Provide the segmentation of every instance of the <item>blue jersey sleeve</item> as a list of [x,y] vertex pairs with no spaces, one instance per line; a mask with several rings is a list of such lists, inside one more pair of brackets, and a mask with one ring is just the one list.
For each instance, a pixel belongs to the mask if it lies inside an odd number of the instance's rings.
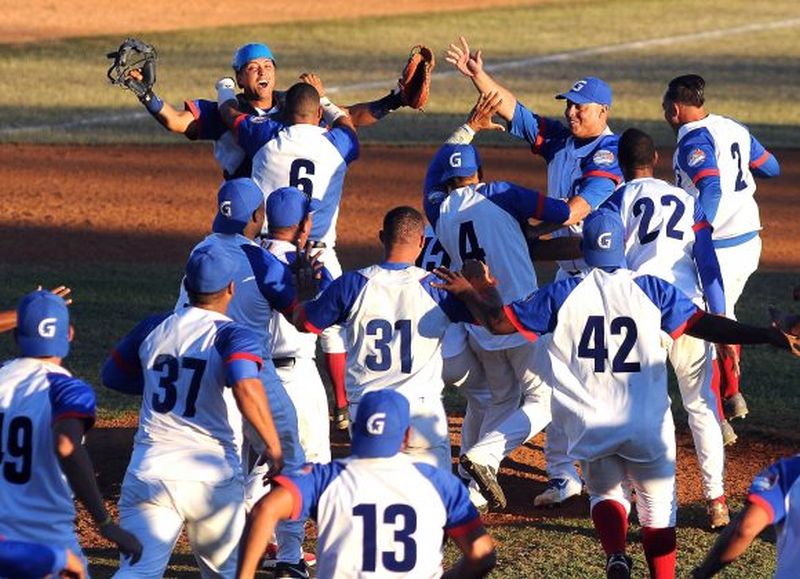
[[359,158],[360,151],[359,140],[357,135],[350,127],[337,127],[328,131],[325,136],[334,146],[348,165]]
[[277,476],[272,479],[274,483],[287,489],[293,496],[293,508],[290,520],[304,520],[308,518],[316,520],[317,516],[317,507],[321,496],[331,483],[346,467],[346,463],[341,461],[333,461],[326,464],[306,464],[299,473]]
[[677,162],[679,166],[689,177],[698,189],[700,203],[707,218],[713,222],[717,212],[721,197],[720,172],[716,161],[714,141],[709,131],[703,127],[690,132],[679,142],[678,149]]
[[684,293],[668,282],[652,275],[643,275],[635,278],[634,282],[660,310],[662,315],[660,328],[674,339],[680,336],[694,324],[704,314]]
[[452,294],[441,288],[433,287],[431,283],[443,283],[443,280],[430,273],[419,281],[424,289],[445,313],[451,322],[461,322],[474,323],[474,319],[463,301],[460,300]]
[[248,157],[252,158],[258,150],[268,142],[274,138],[283,127],[281,123],[266,116],[260,116],[240,114],[234,122],[234,132],[238,142]]
[[421,474],[431,483],[438,493],[446,513],[446,521],[444,529],[449,536],[464,536],[474,529],[480,527],[482,523],[478,511],[471,502],[466,488],[456,476],[451,473],[428,464],[416,463],[414,465]]
[[74,377],[59,373],[48,373],[49,391],[49,396],[51,407],[52,421],[55,422],[62,419],[71,418],[77,418],[83,420],[87,430],[94,424],[96,413],[96,394],[90,385]]
[[230,322],[221,323],[216,335],[214,345],[225,365],[226,371],[226,385],[231,386],[242,379],[251,378],[258,378],[260,369],[263,364],[262,355],[262,346],[257,335],[251,330],[238,324]]
[[600,207],[621,215],[625,191],[625,184],[614,191],[600,206]]
[[542,117],[532,112],[518,101],[511,121],[508,126],[510,134],[527,141],[531,147],[531,151],[535,154],[543,156],[549,164],[554,155],[563,145],[566,140],[572,133],[560,122]]
[[569,295],[580,282],[580,279],[572,277],[549,285],[539,289],[523,300],[519,300],[505,306],[504,309],[507,316],[515,328],[530,341],[535,341],[540,336],[553,331],[556,325],[558,310]]
[[602,138],[593,152],[582,159],[580,163],[581,176],[576,189],[576,195],[580,195],[595,210],[612,195],[617,186],[624,180],[618,160],[618,135],[607,135]]
[[296,289],[290,268],[284,263],[277,259],[274,255],[257,245],[248,244],[240,246],[247,257],[253,271],[257,285],[262,295],[270,304],[272,308],[286,314],[291,313],[297,302]]
[[143,372],[138,352],[144,339],[173,312],[167,312],[148,317],[139,324],[115,346],[110,355],[106,360],[101,371],[101,380],[106,387],[127,394],[141,394],[144,386]]
[[198,140],[217,140],[229,129],[224,123],[218,109],[217,102],[201,99],[184,102],[184,108],[192,114],[194,118],[198,128],[195,138]]
[[348,317],[352,307],[367,282],[367,278],[357,272],[347,272],[331,283],[329,287],[313,300],[304,303],[301,307],[301,316],[306,330],[317,334],[329,326],[344,323]]
[[57,576],[66,565],[66,550],[62,548],[56,549],[49,546],[37,543],[0,539],[0,576],[24,579],[31,578],[39,578],[47,576]]
[[693,258],[696,265],[706,301],[710,312],[719,315],[725,315],[724,287],[716,252],[713,245],[712,234],[713,229],[703,213],[698,202],[695,206],[695,212],[693,229],[695,234],[695,239],[692,249]]
[[760,472],[754,479],[750,487],[747,500],[764,508],[771,516],[771,523],[778,524],[786,518],[786,497],[800,476],[800,454],[793,457],[782,459]]
[[566,202],[562,200],[549,198],[541,193],[521,187],[509,182],[492,182],[484,185],[479,190],[481,194],[521,222],[525,222],[531,217],[545,222],[561,224],[569,218],[570,211]]
[[768,178],[775,177],[780,175],[780,167],[776,158],[764,148],[760,142],[751,135],[751,142],[749,166],[753,174],[759,177]]
[[435,228],[437,223],[440,211],[440,206],[447,196],[447,192],[442,177],[446,168],[448,167],[448,161],[446,153],[443,146],[437,152],[429,164],[426,175],[423,187],[423,207],[426,217],[433,228]]

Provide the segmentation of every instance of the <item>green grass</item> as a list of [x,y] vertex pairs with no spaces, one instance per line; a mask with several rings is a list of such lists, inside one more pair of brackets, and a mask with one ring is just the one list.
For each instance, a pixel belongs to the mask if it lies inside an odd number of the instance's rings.
[[[246,40],[265,39],[278,55],[279,86],[286,87],[304,70],[317,70],[328,86],[388,80],[387,89],[411,43],[426,42],[441,56],[446,46],[461,33],[484,50],[487,64],[614,44],[797,18],[800,12],[793,0],[780,0],[761,6],[754,18],[750,2],[717,0],[702,3],[660,0],[636,2],[619,0],[607,2],[575,2],[493,10],[347,20],[206,29],[140,35],[157,46],[160,54],[158,91],[167,101],[179,106],[184,98],[214,98],[214,80],[230,73],[229,62],[234,48]],[[521,100],[547,115],[561,115],[560,105],[551,98],[585,73],[606,77],[616,91],[611,126],[619,130],[634,124],[654,131],[662,144],[673,139],[660,117],[660,98],[668,78],[691,70],[707,76],[709,106],[716,112],[731,115],[756,128],[758,136],[769,145],[796,145],[800,132],[800,108],[786,105],[800,87],[796,64],[800,51],[797,27],[701,40],[691,40],[672,46],[631,50],[506,71],[497,75]],[[0,76],[14,81],[0,85],[0,140],[34,142],[181,142],[144,117],[115,123],[18,132],[10,131],[15,126],[61,124],[142,110],[134,97],[106,84],[104,54],[119,44],[119,37],[94,37],[0,47]],[[466,79],[452,76],[436,79],[427,114],[403,113],[362,133],[366,141],[411,143],[437,141],[464,116],[474,100],[474,92]],[[336,100],[351,102],[383,95],[383,88],[337,93]],[[441,57],[437,71],[452,70]]]

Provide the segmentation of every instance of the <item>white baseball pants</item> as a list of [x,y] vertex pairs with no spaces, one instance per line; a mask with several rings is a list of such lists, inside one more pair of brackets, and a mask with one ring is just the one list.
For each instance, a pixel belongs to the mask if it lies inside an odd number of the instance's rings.
[[306,461],[316,463],[328,463],[331,459],[329,419],[329,410],[327,394],[319,373],[315,360],[311,358],[296,358],[293,366],[280,367],[276,370],[294,406],[297,417],[299,438],[300,444],[305,454]]

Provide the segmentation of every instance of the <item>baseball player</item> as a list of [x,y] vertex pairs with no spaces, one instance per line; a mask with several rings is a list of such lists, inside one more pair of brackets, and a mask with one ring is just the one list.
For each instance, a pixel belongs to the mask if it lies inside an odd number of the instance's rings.
[[295,324],[301,331],[317,333],[334,324],[341,324],[346,331],[347,343],[352,345],[347,360],[347,391],[351,416],[355,415],[360,399],[365,393],[388,388],[395,389],[407,397],[411,406],[412,437],[405,451],[421,461],[448,470],[452,467],[447,419],[441,397],[443,387],[441,345],[445,330],[451,322],[468,321],[472,319],[460,303],[445,292],[431,289],[432,276],[413,265],[424,245],[424,220],[418,211],[409,207],[396,207],[385,215],[380,237],[384,247],[384,262],[358,271],[344,273],[314,300],[303,303],[295,312]]
[[55,549],[44,544],[20,541],[7,540],[0,537],[0,576],[7,577],[15,577],[36,578],[56,576],[83,579],[87,576],[83,561],[69,549]]
[[[626,182],[606,203],[620,212],[625,229],[625,256],[627,268],[638,273],[655,275],[673,284],[691,299],[697,306],[717,315],[725,315],[725,302],[719,266],[711,239],[711,228],[695,198],[681,189],[654,178],[653,173],[658,157],[652,137],[636,129],[627,129],[619,140],[619,159]],[[723,440],[716,411],[717,402],[711,389],[713,345],[685,334],[675,340],[669,351],[669,359],[675,370],[683,404],[687,414],[703,479],[703,489],[707,502],[711,529],[723,526],[730,521],[724,491],[724,459]]]
[[[759,211],[754,196],[756,189],[754,177],[773,177],[780,174],[778,161],[740,123],[725,117],[707,113],[704,107],[705,80],[697,75],[691,74],[674,78],[669,84],[662,101],[665,119],[676,133],[678,142],[673,161],[676,184],[697,198],[713,228],[713,238],[725,286],[726,314],[735,319],[735,306],[749,277],[757,269],[761,248]],[[749,411],[739,390],[738,361],[729,357],[719,369],[724,410],[727,418],[743,418]]]
[[[314,77],[308,81],[316,85],[303,82],[293,85],[286,94],[284,109],[285,125],[271,120],[244,114],[237,110],[233,89],[224,89],[225,79],[217,83],[222,86],[219,91],[220,113],[253,163],[253,179],[268,196],[273,190],[287,186],[296,187],[309,196],[319,200],[308,242],[309,247],[319,253],[319,259],[334,277],[341,276],[341,268],[335,251],[336,227],[345,175],[349,165],[359,157],[359,142],[351,119],[333,104],[321,108],[319,94],[315,86],[322,87],[320,80]],[[341,427],[345,420],[341,413],[347,406],[344,390],[345,347],[340,329],[334,327],[322,334],[321,344],[334,388],[337,413],[335,419]],[[331,130],[319,126],[323,115]]]
[[[477,150],[470,144],[445,144],[437,152],[429,167],[424,188],[424,206],[427,217],[436,232],[437,237],[450,256],[454,267],[459,268],[465,259],[485,259],[501,281],[503,299],[508,303],[528,295],[537,288],[536,275],[525,244],[523,225],[528,219],[533,218],[552,223],[562,223],[569,217],[569,209],[566,203],[507,182],[481,182],[482,174]],[[520,335],[495,336],[482,327],[471,325],[467,328],[471,348],[480,362],[489,386],[491,403],[483,412],[483,420],[478,429],[478,443],[487,433],[497,431],[499,427],[520,405],[520,395],[524,394],[529,412],[524,419],[535,433],[548,423],[550,414],[546,404],[540,404],[543,387],[533,359],[537,348]],[[470,117],[478,131],[491,122],[491,114],[499,102],[495,93],[481,96]],[[489,466],[496,471],[506,446],[500,436],[488,443],[497,459]],[[498,499],[493,506],[503,507],[502,496]],[[522,437],[512,449],[529,437],[520,433]]]
[[[510,91],[502,86],[484,70],[481,50],[471,53],[467,41],[461,36],[459,44],[451,44],[446,59],[472,81],[479,93],[498,91],[502,101],[496,113],[507,122],[510,134],[528,141],[533,153],[542,157],[547,164],[548,197],[567,200],[571,214],[564,224],[569,226],[558,230],[552,225],[537,227],[538,234],[552,232],[557,239],[580,236],[580,222],[609,197],[622,179],[617,160],[617,137],[607,125],[612,99],[612,89],[597,77],[587,77],[579,80],[567,91],[555,97],[566,102],[564,114],[566,126],[560,121],[539,116],[522,105]],[[548,427],[545,451],[547,465],[548,485],[545,491],[534,499],[535,506],[556,505],[581,492],[581,482],[573,463],[564,452],[564,438],[555,422]],[[559,259],[559,268],[556,279],[585,275],[587,268],[582,259]],[[471,139],[471,131],[465,125],[463,132],[465,139]]]
[[[150,114],[169,131],[185,135],[189,140],[209,140],[214,142],[214,155],[221,168],[226,179],[251,176],[251,160],[238,144],[219,115],[216,102],[202,99],[184,101],[184,110],[179,110],[162,101],[152,90],[140,100]],[[249,43],[241,46],[235,51],[232,62],[236,83],[241,92],[235,95],[238,108],[248,114],[271,117],[279,115],[283,107],[282,99],[283,94],[276,91],[276,61],[270,48],[264,43]],[[345,109],[356,127],[372,125],[399,107],[406,106],[399,91],[395,89],[379,100],[350,105]],[[323,103],[330,102],[322,93]],[[131,75],[141,77],[137,70]],[[307,77],[305,72],[301,80]]]
[[[327,395],[315,362],[317,335],[298,332],[292,323],[280,312],[274,311],[270,320],[271,354],[278,375],[294,405],[298,419],[298,430],[300,443],[309,462],[324,463],[330,462],[331,455],[328,418],[329,414]],[[299,248],[304,248],[312,225],[312,212],[318,208],[318,199],[310,199],[297,188],[285,187],[272,192],[267,199],[266,212],[269,225],[267,236],[262,243],[265,249],[283,263],[291,267],[296,262]],[[333,279],[324,265],[319,271],[321,278],[320,289],[324,289]]]
[[224,315],[234,295],[237,265],[220,246],[207,246],[194,251],[187,262],[184,282],[190,305],[173,312],[151,316],[137,325],[115,348],[103,368],[103,383],[108,387],[127,394],[142,394],[142,405],[133,453],[123,482],[119,504],[121,520],[145,539],[147,547],[139,564],[133,568],[123,560],[116,577],[161,577],[184,524],[202,577],[230,577],[236,568],[237,548],[245,520],[243,472],[241,458],[242,415],[263,442],[263,461],[269,460],[275,472],[283,465],[281,446],[260,377],[263,347],[257,335]]
[[107,511],[97,486],[91,460],[83,444],[84,433],[95,423],[95,394],[90,385],[72,376],[62,365],[69,352],[73,332],[66,303],[61,296],[40,289],[21,298],[16,311],[17,327],[14,337],[21,356],[4,364],[0,370],[0,455],[3,465],[0,476],[0,535],[21,541],[43,543],[63,554],[66,550],[83,557],[74,527],[76,517],[73,494],[84,504],[101,535],[115,543],[132,565],[142,554],[142,545],[135,536],[117,525]]
[[381,576],[442,577],[442,534],[451,537],[464,555],[444,576],[461,578],[484,577],[495,565],[494,545],[460,481],[450,473],[423,463],[416,463],[400,452],[413,436],[408,400],[392,388],[367,392],[360,400],[352,431],[352,457],[323,465],[307,465],[300,475],[275,477],[276,487],[255,506],[246,536],[238,578],[254,578],[259,556],[277,520],[307,515],[316,517],[318,528],[319,577],[353,578]]
[[705,579],[713,576],[743,553],[757,536],[769,525],[775,525],[777,536],[777,564],[774,579],[789,579],[796,576],[800,563],[800,549],[797,544],[800,531],[798,516],[800,499],[800,454],[778,461],[758,474],[752,482],[744,509],[729,527],[723,531],[701,565],[694,570],[692,579]]
[[[275,310],[290,316],[299,300],[291,269],[275,256],[265,250],[254,241],[262,230],[265,210],[262,191],[252,180],[243,178],[225,181],[218,191],[218,211],[212,225],[212,232],[193,249],[192,253],[212,247],[221,248],[236,265],[235,280],[237,289],[227,313],[234,321],[247,327],[258,336],[263,361],[259,377],[268,396],[273,419],[279,435],[286,469],[293,472],[305,463],[305,456],[299,439],[297,415],[293,404],[278,376],[271,358],[272,338],[268,330]],[[277,536],[278,547],[276,573],[305,573],[305,562],[301,560],[304,531],[302,523],[287,522],[279,525]],[[262,474],[270,468],[268,464],[256,464],[249,474],[246,489],[246,504],[248,508],[266,491],[261,482]],[[259,440],[245,423],[246,439],[257,455],[264,452]],[[189,298],[183,286],[176,309],[180,310]]]
[[462,276],[445,270],[436,270],[445,283],[440,285],[464,299],[477,320],[493,332],[507,334],[518,331],[533,341],[545,334],[552,334],[548,352],[549,370],[553,378],[552,417],[562,424],[568,443],[567,454],[581,461],[591,504],[591,516],[607,557],[607,577],[629,578],[631,561],[626,554],[627,521],[630,505],[622,483],[633,484],[644,549],[651,577],[655,579],[674,578],[676,549],[675,438],[667,386],[666,355],[662,332],[675,339],[684,333],[713,342],[767,343],[794,350],[794,342],[776,327],[752,327],[703,312],[677,288],[656,276],[635,273],[624,268],[624,227],[617,213],[603,210],[594,212],[584,221],[582,247],[585,261],[594,268],[584,278],[572,277],[544,287],[525,299],[503,306],[500,296],[485,277],[479,281],[484,297]]
[[[6,332],[14,329],[17,325],[17,314],[16,310],[7,310],[3,311],[0,311],[0,333]],[[58,286],[50,291],[63,299],[67,305],[71,305],[73,300],[70,296],[72,289],[62,285],[63,286]],[[41,285],[36,290],[42,290]]]

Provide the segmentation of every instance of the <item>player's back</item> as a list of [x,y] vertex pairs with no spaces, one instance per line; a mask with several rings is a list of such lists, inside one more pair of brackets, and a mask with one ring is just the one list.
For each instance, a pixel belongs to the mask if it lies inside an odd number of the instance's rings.
[[[721,196],[716,215],[713,220],[714,239],[724,239],[760,229],[760,219],[757,205],[753,197],[756,189],[755,179],[750,169],[751,145],[751,136],[746,127],[727,117],[711,114],[703,119],[682,125],[678,133],[678,144],[673,161],[677,185],[695,196],[700,195],[696,184],[704,175],[719,175]],[[713,150],[714,159],[710,159],[707,150]]]
[[351,346],[347,360],[347,383],[349,400],[355,404],[365,392],[385,388],[393,388],[403,393],[410,399],[417,395],[437,396],[443,387],[442,378],[441,340],[450,320],[423,284],[423,280],[428,274],[422,269],[404,264],[383,264],[369,267],[347,275],[349,283],[360,286],[346,323],[348,342]]
[[684,190],[654,178],[640,178],[628,182],[612,196],[618,199],[620,212],[625,229],[625,258],[628,269],[644,274],[655,275],[673,284],[695,301],[699,305],[703,305],[703,296],[693,255],[696,225],[702,221],[702,213],[695,199]]
[[345,129],[334,129],[330,131],[326,128],[307,124],[295,124],[282,129],[254,155],[252,177],[267,196],[276,189],[287,186],[295,186],[309,196],[320,200],[320,207],[315,211],[310,238],[316,241],[324,241],[330,246],[335,244],[335,228],[347,166],[359,154],[356,136]]
[[[594,269],[572,289],[560,308],[550,347],[550,357],[554,378],[553,406],[566,410],[565,431],[569,439],[569,455],[580,460],[618,454],[633,460],[645,461],[660,456],[666,447],[662,436],[673,431],[667,387],[666,352],[662,330],[662,311],[647,292],[648,278],[622,268],[611,272]],[[637,276],[643,283],[637,285]]]
[[340,578],[381,577],[437,577],[441,575],[442,541],[449,517],[444,502],[444,492],[438,479],[453,476],[428,465],[413,463],[410,457],[400,454],[387,458],[349,459],[331,464],[332,479],[319,497],[316,515],[319,532],[318,538],[319,576]]
[[230,335],[236,327],[227,316],[206,309],[186,307],[168,316],[144,338],[138,351],[144,377],[144,385],[139,423],[129,470],[142,479],[221,481],[241,475],[239,448],[241,441],[242,419],[230,389],[226,385],[224,364]]
[[60,366],[33,358],[19,358],[6,363],[0,370],[0,496],[0,535],[22,540],[45,542],[57,546],[65,546],[73,535],[73,525],[75,514],[71,490],[61,470],[56,454],[52,425],[57,414],[71,411],[78,412],[76,402],[94,407],[94,393],[88,385],[71,377],[68,371]]

